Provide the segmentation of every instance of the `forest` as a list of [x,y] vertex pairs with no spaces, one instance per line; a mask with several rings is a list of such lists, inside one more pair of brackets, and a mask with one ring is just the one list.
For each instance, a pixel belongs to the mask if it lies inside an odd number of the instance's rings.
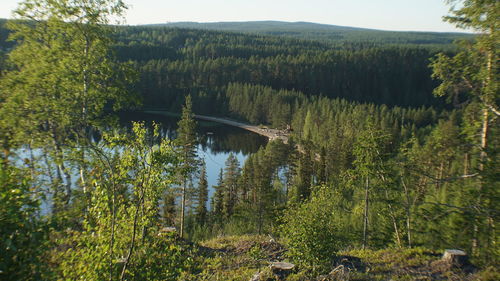
[[256,21],[250,22],[223,22],[207,23],[185,22],[177,22],[162,24],[156,24],[156,26],[162,26],[208,30],[213,30],[234,32],[285,37],[300,39],[308,39],[334,43],[337,42],[369,42],[373,44],[450,44],[457,39],[464,39],[474,37],[470,34],[462,33],[404,32],[386,31],[370,29],[320,24],[307,22]]
[[[400,45],[386,44],[382,45],[370,42],[327,43],[275,37],[160,27],[135,27],[117,31],[117,55],[120,60],[126,61],[131,60],[136,63],[142,78],[139,83],[139,91],[143,90],[143,94],[145,105],[160,104],[172,105],[177,110],[183,102],[178,99],[188,93],[193,95],[196,105],[198,96],[204,97],[217,108],[223,106],[223,101],[217,100],[217,94],[230,83],[244,83],[268,86],[275,89],[296,90],[309,96],[318,95],[334,98],[343,98],[353,101],[392,105],[415,106],[444,105],[440,101],[432,96],[432,90],[437,84],[430,79],[431,71],[428,67],[429,59],[440,51],[452,51],[453,47],[446,45]],[[205,112],[211,107],[198,109]]]
[[[112,19],[122,17],[128,6],[120,0],[24,0],[14,12],[16,19],[0,20],[0,280],[428,280],[499,280],[499,230],[495,227],[500,215],[499,130],[500,101],[498,60],[500,2],[493,0],[468,0],[444,19],[476,34],[405,33],[273,22],[204,25],[191,23],[136,26],[115,25]],[[208,185],[206,161],[199,153],[195,114],[204,114],[287,131],[288,141],[272,140],[241,162],[230,153],[214,187]],[[166,138],[157,123],[134,122],[128,130],[118,126],[120,113],[132,114],[152,109],[180,115],[175,139]],[[443,266],[438,259],[445,249],[463,249],[471,259],[466,268]],[[269,263],[290,262],[295,270],[285,273],[269,272]],[[340,261],[347,258],[351,266]]]

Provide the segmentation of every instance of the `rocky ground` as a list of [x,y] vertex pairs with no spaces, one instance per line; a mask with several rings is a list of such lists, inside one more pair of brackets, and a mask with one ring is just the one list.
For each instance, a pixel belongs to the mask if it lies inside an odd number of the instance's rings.
[[[199,280],[300,280],[422,280],[500,280],[500,270],[494,267],[479,268],[468,262],[458,265],[454,265],[442,259],[443,251],[433,251],[419,248],[407,249],[355,250],[340,252],[332,261],[330,272],[314,273],[308,270],[295,266],[290,267],[287,259],[285,247],[270,236],[232,236],[218,238],[201,243],[200,254],[209,257],[204,260],[203,272],[189,278]],[[280,267],[287,268],[281,271]]]

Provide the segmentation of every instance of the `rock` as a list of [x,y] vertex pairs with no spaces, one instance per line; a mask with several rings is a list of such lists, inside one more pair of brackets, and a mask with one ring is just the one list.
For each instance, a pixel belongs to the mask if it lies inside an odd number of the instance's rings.
[[328,274],[326,275],[321,275],[316,278],[316,281],[327,281],[350,280],[350,276],[352,269],[348,268],[344,265],[340,265],[336,267]]
[[165,227],[160,230],[162,232],[176,232],[176,228],[174,227]]
[[446,249],[444,253],[442,259],[445,262],[451,265],[459,267],[464,267],[462,266],[468,265],[468,258],[467,254],[463,251],[462,250],[450,249]]
[[468,274],[473,273],[477,271],[477,269],[474,265],[469,262],[467,254],[461,250],[451,249],[447,249],[440,260],[437,260],[431,263],[431,265],[433,272],[437,272],[444,273],[451,271],[456,272],[460,272]]
[[276,270],[291,271],[295,266],[294,264],[285,262],[274,262],[271,264],[271,268],[273,271],[273,273],[275,269]]
[[177,231],[175,227],[164,227],[159,231],[158,236],[160,236],[165,235],[169,233],[175,233]]
[[291,263],[283,262],[273,262],[270,267],[273,274],[277,276],[278,278],[283,279],[290,274],[295,267],[295,265]]
[[341,255],[343,256],[337,256],[334,260],[332,265],[336,268],[340,268],[338,267],[342,266],[343,270],[350,271],[366,272],[366,266],[359,257],[350,256],[346,255]]

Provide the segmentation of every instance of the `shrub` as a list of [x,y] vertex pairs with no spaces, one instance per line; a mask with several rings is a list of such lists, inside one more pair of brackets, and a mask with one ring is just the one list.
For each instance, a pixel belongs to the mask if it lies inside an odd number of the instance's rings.
[[335,196],[325,187],[319,187],[309,200],[301,204],[296,205],[292,207],[285,213],[284,222],[281,229],[281,233],[284,237],[284,242],[289,250],[288,255],[291,260],[299,265],[314,271],[318,271],[326,270],[334,256],[347,239],[346,234],[342,232],[342,221],[335,209]]

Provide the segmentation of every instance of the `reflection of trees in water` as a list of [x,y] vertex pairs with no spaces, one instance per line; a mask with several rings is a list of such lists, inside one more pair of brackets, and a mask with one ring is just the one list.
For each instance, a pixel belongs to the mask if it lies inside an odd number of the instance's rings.
[[[197,131],[201,148],[205,151],[208,149],[215,154],[219,153],[240,152],[246,155],[257,152],[259,148],[267,143],[267,138],[240,128],[212,122],[202,121],[198,123]],[[177,123],[179,118],[171,116],[163,116],[158,114],[135,113],[124,113],[120,114],[120,127],[130,130],[132,121],[144,121],[147,127],[152,126],[153,122],[160,124],[161,135],[172,139],[176,136]]]
[[214,132],[214,134],[209,136],[205,135],[200,138],[200,144],[203,150],[205,150],[208,148],[214,153],[223,153],[234,152],[238,153],[240,152],[246,155],[257,152],[256,151],[267,142],[266,138],[250,132],[239,132],[235,131],[227,134],[222,134]]

